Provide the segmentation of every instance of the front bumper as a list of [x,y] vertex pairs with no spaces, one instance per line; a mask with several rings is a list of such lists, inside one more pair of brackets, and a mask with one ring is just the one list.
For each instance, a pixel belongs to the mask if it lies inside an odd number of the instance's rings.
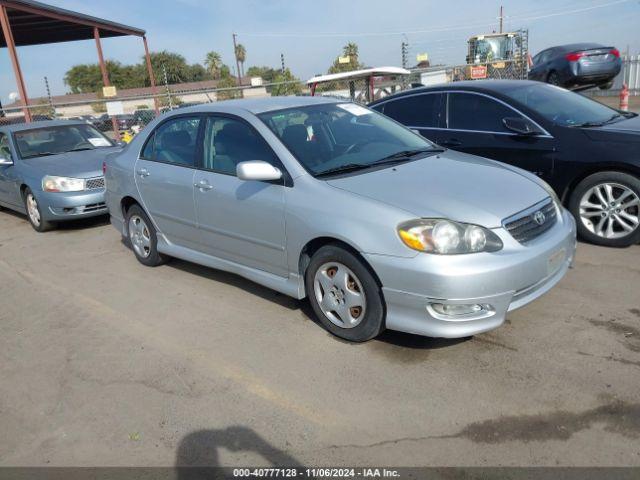
[[[364,255],[380,278],[387,309],[386,328],[433,337],[457,338],[474,335],[496,328],[504,322],[507,312],[523,306],[544,294],[562,279],[573,261],[576,245],[576,226],[573,217],[564,208],[557,224],[550,230],[526,245],[521,245],[503,229],[493,230],[502,240],[505,246],[500,252],[449,256],[420,254],[412,258],[403,258],[368,254]],[[490,305],[491,308],[476,315],[448,316],[435,314],[431,306],[434,302],[449,305]]]
[[44,219],[48,221],[60,221],[104,215],[108,213],[108,209],[105,202],[105,189],[94,190],[77,192],[40,192],[37,199]]

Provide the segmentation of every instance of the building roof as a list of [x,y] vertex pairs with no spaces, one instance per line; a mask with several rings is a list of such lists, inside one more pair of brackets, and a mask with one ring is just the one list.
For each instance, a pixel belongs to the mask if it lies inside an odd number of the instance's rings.
[[[144,36],[146,32],[140,29],[45,4],[32,0],[0,0],[0,5],[7,7],[7,13],[16,46],[23,46],[92,39],[94,38],[94,27],[99,28],[101,38],[133,35],[134,36]],[[0,34],[0,48],[7,46],[4,37]]]

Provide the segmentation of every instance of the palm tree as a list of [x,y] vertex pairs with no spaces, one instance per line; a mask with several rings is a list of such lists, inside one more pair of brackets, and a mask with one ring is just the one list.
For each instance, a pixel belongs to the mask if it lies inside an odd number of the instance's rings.
[[221,55],[217,52],[211,51],[206,54],[205,60],[205,64],[206,68],[209,73],[215,80],[220,78],[222,63]]
[[236,58],[240,64],[241,73],[240,71],[240,78],[244,77],[244,63],[246,59],[246,51],[245,47],[241,44],[238,44],[235,49],[235,54]]
[[350,58],[350,62],[356,65],[358,64],[359,50],[358,46],[356,43],[350,42],[348,44],[343,47],[343,50],[344,56],[348,56]]

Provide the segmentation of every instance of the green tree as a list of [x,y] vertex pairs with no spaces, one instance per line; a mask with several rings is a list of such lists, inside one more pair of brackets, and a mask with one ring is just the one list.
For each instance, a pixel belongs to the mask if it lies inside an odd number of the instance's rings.
[[280,74],[279,70],[270,67],[264,66],[250,66],[246,72],[247,76],[252,77],[261,77],[265,83],[273,83],[275,78]]
[[[350,42],[343,47],[343,51],[341,55],[335,59],[333,65],[329,68],[328,73],[338,73],[356,70],[364,68],[364,64],[359,61],[359,50],[358,45],[352,42]],[[349,63],[340,63],[339,58],[340,56],[349,57]]]
[[276,96],[299,95],[302,93],[302,85],[299,79],[294,76],[288,68],[286,68],[284,73],[278,73],[273,80],[276,85],[269,87],[271,95]]
[[235,48],[235,55],[240,65],[240,69],[241,71],[239,73],[241,77],[244,77],[244,63],[246,60],[246,49],[242,44],[238,44]]
[[[218,100],[224,100],[236,98],[241,98],[242,94],[240,90],[235,89],[233,90],[224,90],[216,92]],[[230,75],[229,76],[222,78],[218,81],[217,88],[222,89],[232,88],[237,86],[237,82],[235,78]]]
[[221,69],[223,65],[222,59],[220,53],[213,51],[209,51],[206,55],[204,64],[206,69],[213,79],[217,80],[217,79],[221,78]]

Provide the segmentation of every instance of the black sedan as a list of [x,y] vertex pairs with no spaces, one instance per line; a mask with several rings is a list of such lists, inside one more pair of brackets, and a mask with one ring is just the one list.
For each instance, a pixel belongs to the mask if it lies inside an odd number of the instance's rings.
[[452,83],[447,85],[409,90],[371,103],[371,107],[415,130],[441,146],[501,161],[530,171],[547,181],[576,218],[581,237],[596,244],[611,246],[627,246],[640,241],[640,119],[637,114],[617,111],[576,93],[553,86],[533,81],[488,80]]
[[614,79],[621,70],[622,64],[619,51],[615,48],[593,43],[582,43],[553,47],[544,50],[533,57],[533,64],[528,75],[529,79],[536,80],[567,88],[589,85],[596,85],[603,89],[611,88]]

